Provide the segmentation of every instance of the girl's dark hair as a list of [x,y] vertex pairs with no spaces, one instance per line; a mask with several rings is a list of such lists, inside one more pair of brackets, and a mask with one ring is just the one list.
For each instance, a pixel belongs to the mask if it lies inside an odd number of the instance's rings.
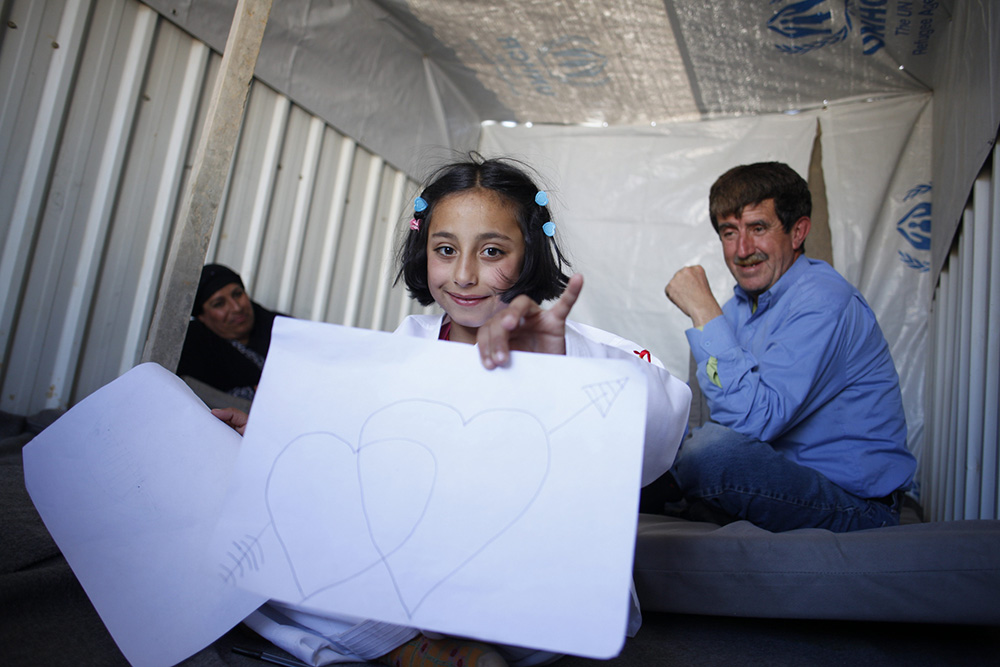
[[453,194],[479,189],[491,191],[509,206],[521,230],[525,245],[523,265],[516,281],[500,298],[507,303],[520,294],[526,294],[538,303],[558,297],[566,287],[569,278],[563,271],[563,266],[570,267],[554,239],[543,232],[543,224],[552,220],[548,207],[537,204],[535,198],[539,189],[518,161],[504,158],[486,159],[473,152],[467,159],[451,163],[436,170],[419,196],[427,203],[426,209],[412,216],[420,220],[419,229],[405,228],[396,255],[398,269],[394,283],[403,278],[410,295],[422,305],[427,306],[433,303],[427,280],[427,237],[435,206],[443,199]]

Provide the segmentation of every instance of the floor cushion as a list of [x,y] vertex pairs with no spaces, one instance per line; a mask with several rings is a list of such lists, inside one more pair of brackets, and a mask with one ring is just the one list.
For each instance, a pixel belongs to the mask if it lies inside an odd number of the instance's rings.
[[981,520],[917,523],[837,534],[824,529],[801,529],[775,534],[742,520],[723,526],[658,515],[639,514],[634,572],[635,584],[643,610],[745,617],[900,621],[1000,625],[1000,521]]

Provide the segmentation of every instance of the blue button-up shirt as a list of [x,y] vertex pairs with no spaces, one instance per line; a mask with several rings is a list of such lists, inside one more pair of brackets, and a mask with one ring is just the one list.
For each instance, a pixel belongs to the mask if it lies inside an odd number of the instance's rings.
[[713,420],[736,431],[769,443],[791,460],[817,470],[839,486],[863,498],[881,497],[911,483],[917,462],[906,447],[906,427],[898,378],[886,341],[872,311],[859,292],[825,262],[801,256],[769,290],[758,296],[756,305],[738,285],[734,297],[723,306],[723,313],[700,329],[688,329],[687,336],[698,367],[698,381],[709,404]]

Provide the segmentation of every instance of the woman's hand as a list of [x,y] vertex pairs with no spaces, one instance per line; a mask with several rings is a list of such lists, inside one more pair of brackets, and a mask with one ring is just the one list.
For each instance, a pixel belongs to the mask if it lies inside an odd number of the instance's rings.
[[248,414],[238,409],[229,407],[227,408],[221,408],[212,409],[211,412],[214,416],[232,428],[242,436],[244,433],[248,418]]
[[491,370],[508,362],[511,350],[557,354],[565,354],[565,322],[582,289],[583,275],[575,274],[571,278],[564,292],[550,309],[543,309],[528,296],[521,295],[512,300],[509,306],[495,315],[477,330],[477,344],[484,367]]

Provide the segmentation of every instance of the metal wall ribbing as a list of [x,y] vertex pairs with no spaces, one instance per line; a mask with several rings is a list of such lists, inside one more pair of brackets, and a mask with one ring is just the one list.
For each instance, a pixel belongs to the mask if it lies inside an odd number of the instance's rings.
[[[70,406],[137,363],[145,341],[183,187],[220,57],[135,0],[18,0],[4,4],[0,56],[0,342],[2,352],[0,410],[20,415]],[[228,264],[243,275],[254,300],[295,317],[390,330],[415,305],[391,281],[391,254],[397,222],[417,186],[406,175],[272,89],[254,81],[207,260]]]
[[971,519],[997,519],[1000,513],[1000,317],[1000,158],[995,150],[975,182],[955,240],[935,291],[931,319],[932,342],[928,378],[928,455],[923,459],[921,500],[931,520]]

